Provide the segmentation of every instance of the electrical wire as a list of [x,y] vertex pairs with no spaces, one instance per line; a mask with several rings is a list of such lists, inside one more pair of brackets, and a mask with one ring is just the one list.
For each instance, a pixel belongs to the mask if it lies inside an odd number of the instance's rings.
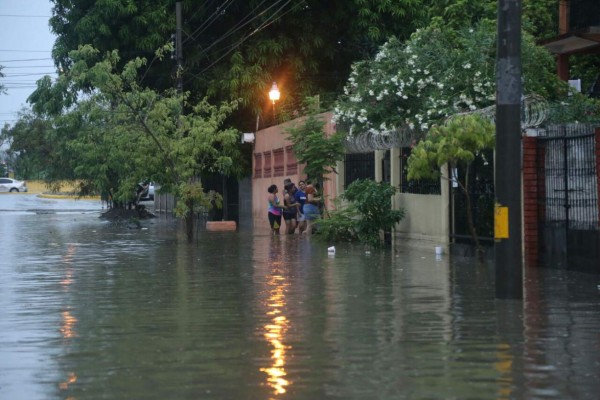
[[[228,37],[242,28],[255,20],[260,17],[270,9],[283,1],[284,0],[278,0],[270,6],[248,21],[244,23],[243,22],[247,17],[247,16],[243,18],[240,22],[233,27],[227,32],[219,38],[211,43],[211,45],[204,49],[199,55],[200,56],[204,54],[217,44],[224,40]],[[265,2],[263,0],[257,8]],[[288,0],[287,4],[292,0]]]
[[[282,10],[290,4],[292,0],[287,0],[283,5],[276,10],[263,22],[259,26],[248,33],[236,42],[217,51],[217,53],[224,50],[224,53],[199,73],[187,80],[186,84],[215,65],[225,57],[251,37],[267,27],[277,20],[295,9],[300,4],[298,3],[288,11],[282,13]],[[206,53],[220,43],[246,26],[262,16],[270,10],[282,3],[285,0],[278,0],[250,18],[251,15],[259,10],[266,0],[263,0],[249,13],[223,35],[200,52],[200,56]],[[235,0],[226,0],[224,3],[217,7],[213,13],[206,19],[204,23],[193,32],[188,38],[182,42],[185,43],[191,40],[195,41],[208,27],[218,19],[233,2]],[[31,76],[56,74],[54,71],[50,73],[44,73],[4,74],[4,77]],[[2,70],[13,69],[46,68],[54,66],[2,66]],[[40,50],[31,50],[27,51],[7,49],[0,49],[0,52],[42,52],[49,53],[52,51]],[[8,60],[0,62],[36,61],[47,60],[52,60],[52,58]],[[210,7],[214,2],[214,0],[206,0],[203,6]],[[192,15],[194,16],[201,10],[198,10]]]
[[52,72],[48,72],[30,73],[22,73],[8,74],[4,74],[4,78],[11,77],[9,78],[16,77],[32,76],[36,76],[43,75],[41,76],[49,75],[53,75],[57,73],[54,71]]
[[26,18],[47,18],[47,19],[51,18],[51,16],[35,15],[26,15],[8,14],[0,14],[0,17],[7,17]]
[[[159,57],[155,55],[148,65],[144,73],[140,79],[140,83],[144,81],[150,70],[150,69],[154,63],[158,58]],[[191,19],[196,15],[197,15],[200,10],[204,7],[206,6],[209,7],[214,3],[214,0],[208,0],[202,5],[203,6],[198,7],[196,11],[190,18]],[[186,42],[189,39],[184,39],[182,44]],[[210,2],[211,3],[207,6],[207,2]]]
[[207,2],[210,1],[211,3],[215,1],[213,0],[206,0],[201,6],[197,7],[196,11],[190,16],[186,19],[192,20],[200,11],[201,10],[207,6]]
[[[299,4],[299,2],[292,8],[281,15],[277,16],[278,13],[289,4],[293,0],[288,0],[284,5],[277,10],[266,20],[262,24],[247,35],[243,37],[236,43],[232,44],[228,50],[221,56],[214,61],[198,73],[186,80],[184,84],[188,84],[189,82],[205,72],[212,67],[238,47],[245,41],[255,34],[266,28],[278,19],[282,17],[288,13],[295,10]],[[277,4],[279,3],[284,0],[278,0]]]
[[12,52],[31,53],[39,53],[41,52],[46,53],[50,53],[53,51],[49,50],[23,50],[5,49],[0,49],[0,52]]
[[4,86],[4,89],[9,90],[29,89],[37,88],[37,85],[32,85],[24,86],[26,85],[20,86],[10,86],[6,85],[8,86]]
[[0,60],[0,63],[16,62],[33,61],[39,61],[48,60],[52,60],[52,58],[50,57],[48,58],[43,58],[25,59],[7,60]]
[[[226,7],[234,0],[226,0],[225,3],[220,6],[218,6],[212,14],[193,32],[190,34],[188,39],[182,41],[184,45],[188,40],[196,40],[199,35],[201,34],[218,18],[219,14],[222,14],[224,9],[228,8]],[[209,6],[212,5],[213,1],[212,0]]]
[[19,69],[38,68],[51,68],[55,66],[49,65],[51,66],[45,65],[33,65],[31,66],[3,66],[2,69]]

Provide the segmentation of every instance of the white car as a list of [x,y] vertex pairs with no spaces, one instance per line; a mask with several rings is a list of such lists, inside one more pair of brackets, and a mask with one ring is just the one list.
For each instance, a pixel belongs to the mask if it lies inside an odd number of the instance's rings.
[[143,188],[147,183],[147,186],[142,192],[139,198],[140,201],[145,201],[154,200],[154,196],[155,192],[154,183],[152,182],[143,182],[139,184],[138,185],[139,188]]
[[148,190],[148,197],[150,200],[154,200],[155,189],[154,184],[153,182],[150,182]]
[[27,186],[25,181],[21,181],[8,178],[0,178],[0,192],[27,192],[28,190]]

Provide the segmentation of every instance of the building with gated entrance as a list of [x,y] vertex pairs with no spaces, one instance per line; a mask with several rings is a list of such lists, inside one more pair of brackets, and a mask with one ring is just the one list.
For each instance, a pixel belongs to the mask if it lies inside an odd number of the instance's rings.
[[[523,137],[523,237],[525,259],[529,265],[549,265],[561,268],[600,273],[600,204],[598,200],[600,192],[600,131],[594,124],[568,124],[557,126],[545,126],[527,130]],[[354,180],[367,178],[390,183],[399,190],[393,200],[394,208],[404,208],[407,216],[395,227],[395,239],[416,239],[430,241],[440,245],[469,244],[471,240],[466,223],[466,209],[463,196],[450,178],[452,174],[463,174],[465,171],[444,171],[439,181],[407,181],[406,162],[411,150],[409,145],[378,150],[356,151],[356,147],[348,146],[345,160],[336,167],[338,174],[330,174],[323,189],[329,208],[333,207],[331,200],[339,195]],[[266,188],[273,183],[281,187],[286,177],[295,182],[304,178],[303,166],[298,164],[292,149],[292,144],[286,137],[285,130],[303,120],[299,119],[258,131],[253,149],[252,218],[255,226],[266,225]],[[479,158],[469,171],[472,184],[470,194],[479,239],[491,250],[493,246],[494,173],[493,152],[489,151]],[[331,113],[323,113],[326,134],[332,133],[336,128],[331,122]]]

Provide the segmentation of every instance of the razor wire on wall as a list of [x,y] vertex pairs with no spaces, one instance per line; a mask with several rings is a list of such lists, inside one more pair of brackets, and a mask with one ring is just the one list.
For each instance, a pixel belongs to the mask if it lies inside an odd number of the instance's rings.
[[[371,132],[354,132],[352,127],[349,128],[349,132],[345,140],[345,148],[347,153],[363,153],[378,150],[384,150],[396,147],[407,147],[424,137],[425,132],[423,132],[411,129],[407,126],[403,126],[395,130],[383,133]],[[549,112],[549,106],[547,102],[543,97],[535,95],[531,95],[523,98],[521,105],[521,128],[523,130],[541,125],[548,118]],[[447,121],[460,115],[477,114],[495,123],[496,117],[496,106],[494,105],[485,108],[463,113],[456,114],[448,118]]]
[[347,153],[364,153],[376,150],[384,150],[396,147],[406,147],[418,140],[422,137],[422,132],[411,130],[407,125],[397,130],[385,133],[378,133],[370,132],[354,134],[352,127],[345,140],[345,148]]

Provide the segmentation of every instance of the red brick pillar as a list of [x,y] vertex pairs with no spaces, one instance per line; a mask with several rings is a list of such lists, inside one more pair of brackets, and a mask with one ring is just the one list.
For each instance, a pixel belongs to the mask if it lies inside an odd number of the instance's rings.
[[538,262],[539,243],[538,234],[538,172],[536,159],[537,157],[537,138],[524,136],[523,139],[523,190],[524,202],[523,217],[524,239],[524,251],[525,261],[528,266],[537,266]]

